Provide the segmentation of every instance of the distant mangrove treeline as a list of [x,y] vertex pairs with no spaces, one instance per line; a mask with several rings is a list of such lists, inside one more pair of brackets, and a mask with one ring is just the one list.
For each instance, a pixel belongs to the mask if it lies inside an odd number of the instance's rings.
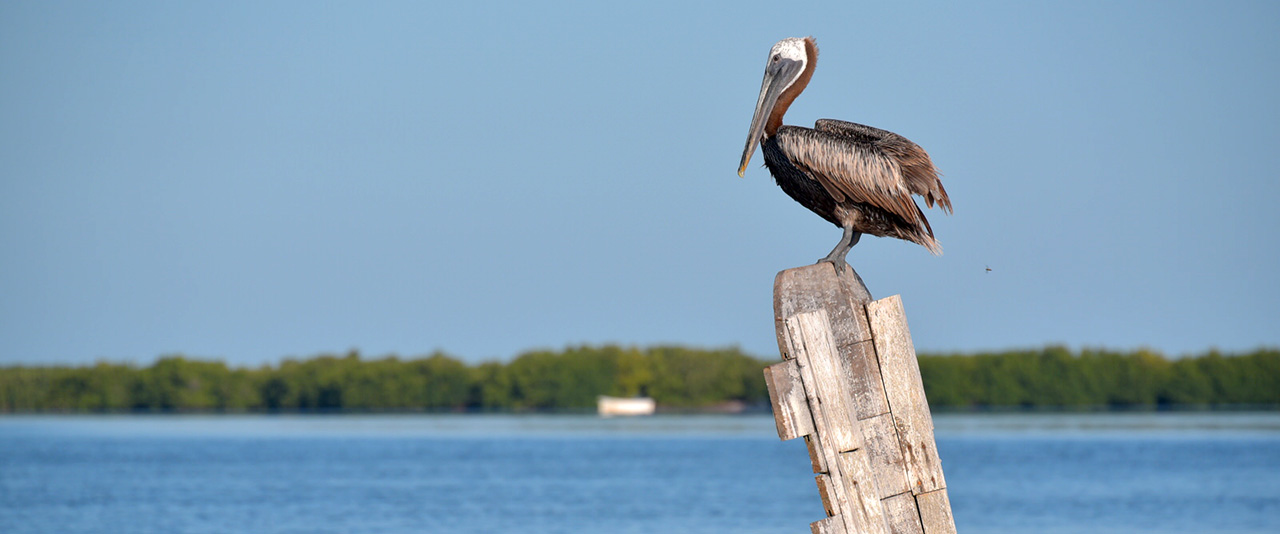
[[[321,356],[255,368],[230,368],[222,362],[169,356],[145,367],[104,362],[91,366],[0,367],[0,413],[43,412],[186,412],[532,410],[589,409],[600,395],[651,395],[662,407],[699,409],[728,403],[767,406],[768,397],[760,369],[768,363],[735,349],[704,350],[672,346],[638,348],[582,346],[558,351],[529,351],[506,363],[488,362],[470,365],[442,353],[411,359],[396,358],[362,359],[358,353]],[[980,354],[920,355],[920,365],[928,398],[933,407],[1122,407],[1176,405],[1280,405],[1280,350],[1264,349],[1245,354],[1223,355],[1216,352],[1172,360],[1150,351],[1117,352],[1097,350],[1072,351],[1052,346],[1043,349]]]

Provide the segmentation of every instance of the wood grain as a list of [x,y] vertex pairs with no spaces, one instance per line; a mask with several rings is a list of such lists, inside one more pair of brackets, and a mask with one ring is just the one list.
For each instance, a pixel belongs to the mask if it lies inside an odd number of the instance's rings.
[[784,441],[812,434],[814,427],[796,360],[786,360],[764,368],[764,374],[779,437]]
[[845,517],[846,527],[854,532],[870,534],[889,534],[888,520],[876,486],[876,482],[866,450],[860,450],[841,452],[839,456],[840,466],[845,493],[850,502],[852,514]]
[[862,448],[862,434],[858,431],[847,388],[847,379],[839,362],[840,357],[835,348],[826,310],[820,309],[815,311],[798,313],[786,319],[787,332],[791,347],[796,356],[811,408],[820,404],[825,424],[825,432],[836,453]]
[[834,324],[851,325],[835,335],[838,344],[846,344],[869,339],[867,322],[861,311],[862,306],[871,301],[870,295],[850,268],[845,272],[853,276],[838,277],[831,263],[825,262],[786,270],[777,273],[774,285],[774,306],[777,332],[781,351],[785,356],[786,348],[781,341],[784,334],[782,320],[798,313],[814,311],[818,309],[827,309]]
[[900,298],[896,295],[866,305],[875,348],[879,357],[885,392],[898,435],[908,482],[913,493],[919,494],[945,488],[945,481],[935,442],[932,420],[920,375],[919,367]]
[[847,534],[841,516],[832,516],[821,520],[813,522],[810,526],[812,534]]
[[825,512],[828,517],[835,515],[837,513],[835,507],[836,499],[830,476],[824,473],[816,475],[815,480]]
[[923,525],[924,534],[957,534],[946,489],[941,489],[917,495],[916,499]]
[[905,466],[892,415],[888,413],[860,421],[859,425],[862,431],[872,470],[875,475],[881,499],[911,491],[905,475]]
[[872,345],[860,345],[872,338],[863,305],[870,300],[870,296],[853,270],[847,268],[845,276],[837,276],[830,263],[823,263],[782,271],[775,278],[774,301],[776,326],[780,350],[784,358],[791,358],[784,340],[786,319],[800,313],[824,310],[828,313],[834,346],[841,355],[840,369],[847,385],[847,392],[854,397],[851,403],[860,419],[885,413],[889,410],[884,398],[882,382]]
[[809,456],[811,460],[813,473],[828,473],[829,471],[826,466],[825,458],[818,439],[814,434],[810,434],[804,437]]
[[[799,370],[812,417],[817,444],[816,449],[833,483],[830,487],[834,498],[832,505],[838,517],[846,517],[851,513],[849,497],[845,493],[843,484],[834,482],[842,480],[837,454],[840,446],[838,440],[848,441],[856,437],[860,439],[860,433],[855,431],[856,421],[850,418],[841,395],[823,392],[823,383],[816,376],[824,371],[814,366],[832,367],[832,343],[825,310],[820,309],[815,311],[802,313],[787,318],[784,341]],[[826,394],[834,395],[829,402],[824,400]]]
[[895,296],[873,302],[860,278],[850,269],[839,277],[827,262],[780,272],[775,280],[774,308],[779,347],[784,360],[763,370],[780,439],[804,437],[824,511],[829,517],[811,524],[812,532],[826,534],[954,534],[955,530],[933,433],[933,425],[900,297]]
[[888,518],[891,534],[924,534],[915,496],[909,492],[899,494],[882,499]]

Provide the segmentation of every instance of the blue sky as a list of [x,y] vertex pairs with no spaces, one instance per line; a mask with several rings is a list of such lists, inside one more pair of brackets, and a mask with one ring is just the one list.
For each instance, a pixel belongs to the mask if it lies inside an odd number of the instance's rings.
[[919,351],[970,351],[1064,343],[1072,347],[1154,348],[1171,355],[1280,345],[1280,181],[1280,4],[1272,2],[822,3],[614,3],[0,2],[0,364],[150,360],[170,352],[251,365],[355,348],[370,356],[415,356],[439,349],[470,361],[509,358],[524,350],[584,343],[735,345],[760,356],[776,355],[770,296],[775,273],[824,257],[841,233],[785,196],[756,157],[743,180],[735,171],[770,46],[782,37],[813,35],[822,50],[813,81],[787,114],[787,123],[810,126],[818,118],[839,118],[897,131],[927,148],[943,174],[956,214],[927,211],[946,254],[937,258],[909,242],[865,237],[848,257],[876,297],[902,294]]

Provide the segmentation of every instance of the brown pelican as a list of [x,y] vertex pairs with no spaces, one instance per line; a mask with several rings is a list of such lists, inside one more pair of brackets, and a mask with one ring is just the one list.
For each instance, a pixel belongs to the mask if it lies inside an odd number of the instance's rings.
[[763,148],[765,163],[778,184],[790,197],[828,221],[843,229],[842,241],[821,261],[832,262],[838,274],[844,272],[846,255],[864,233],[884,237],[895,237],[923,245],[936,255],[941,249],[924,214],[912,199],[912,194],[921,195],[930,208],[936,203],[944,212],[951,213],[951,203],[928,154],[918,145],[894,133],[864,125],[831,119],[818,119],[813,129],[782,125],[783,116],[791,103],[805,88],[814,72],[818,51],[813,38],[786,38],[772,46],[739,170],[742,177],[758,142]]

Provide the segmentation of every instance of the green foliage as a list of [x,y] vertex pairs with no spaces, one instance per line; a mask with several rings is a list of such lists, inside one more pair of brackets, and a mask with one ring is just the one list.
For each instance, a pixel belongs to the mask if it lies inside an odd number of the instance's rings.
[[[156,412],[508,410],[590,409],[599,395],[626,396],[649,395],[664,407],[701,408],[732,401],[767,406],[768,397],[760,369],[768,363],[733,349],[697,349],[675,346],[643,348],[611,346],[573,346],[561,351],[540,350],[523,353],[508,363],[486,362],[471,366],[440,352],[406,361],[394,356],[365,360],[356,352],[285,361],[274,367],[228,368],[223,362],[189,359],[180,355],[167,356],[146,367],[102,362],[86,367],[0,367],[0,413],[31,412]],[[1063,347],[1052,346],[1041,349],[958,355],[921,355],[919,361],[926,391],[932,407],[1045,406],[1280,405],[1280,350],[1264,349],[1241,355],[1225,355],[1212,351],[1200,356],[1171,360],[1146,349],[1126,353],[1091,349],[1073,353]]]
[[765,363],[750,357],[735,349],[701,351],[680,347],[669,346],[653,348],[648,351],[655,378],[649,386],[649,393],[657,402],[666,405],[693,407],[713,404],[727,401],[758,402],[767,402],[768,394],[763,379],[762,369]]
[[1128,353],[1086,349],[1075,355],[1062,347],[1051,346],[1043,349],[964,355],[921,355],[919,359],[924,386],[931,405],[937,407],[1015,406],[1020,407],[1100,406],[1120,407],[1176,405],[1280,405],[1280,350],[1262,349],[1244,355],[1226,356],[1214,351],[1200,356],[1169,360],[1145,348]]

